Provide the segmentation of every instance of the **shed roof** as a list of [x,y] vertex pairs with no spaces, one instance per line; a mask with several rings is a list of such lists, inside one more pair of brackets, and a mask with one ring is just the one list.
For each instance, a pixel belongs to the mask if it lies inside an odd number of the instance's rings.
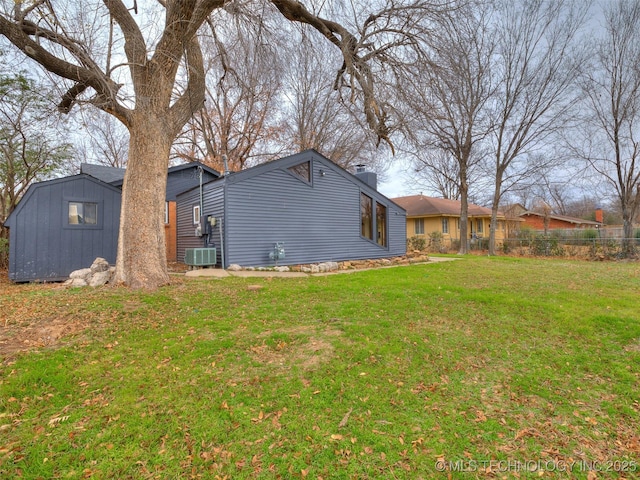
[[[461,201],[440,198],[430,197],[422,195],[413,195],[402,197],[394,198],[393,201],[404,208],[407,212],[408,217],[446,216],[460,216],[461,208]],[[491,209],[470,203],[468,205],[468,215],[476,217],[487,217],[491,216]],[[502,216],[500,211],[498,215]]]
[[64,183],[74,181],[78,179],[84,178],[95,183],[100,187],[110,189],[120,193],[120,190],[112,185],[88,174],[79,174],[70,176],[57,178],[34,183],[30,185],[25,193],[18,203],[16,207],[7,218],[4,225],[8,227],[12,226],[15,218],[20,212],[29,202],[29,200],[36,190],[52,185],[60,183]]

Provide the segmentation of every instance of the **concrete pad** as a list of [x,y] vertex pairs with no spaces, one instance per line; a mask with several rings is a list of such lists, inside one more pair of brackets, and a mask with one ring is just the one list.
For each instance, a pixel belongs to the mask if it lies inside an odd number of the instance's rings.
[[185,272],[185,277],[209,277],[223,278],[231,276],[226,270],[214,268],[203,268],[201,269],[196,269]]

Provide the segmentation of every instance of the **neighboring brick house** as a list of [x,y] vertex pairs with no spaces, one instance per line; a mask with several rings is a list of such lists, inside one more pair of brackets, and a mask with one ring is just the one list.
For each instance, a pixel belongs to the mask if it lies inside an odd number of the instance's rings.
[[546,215],[543,213],[528,211],[520,213],[519,217],[522,221],[521,226],[524,225],[535,230],[545,230],[545,218],[548,222],[546,229],[550,230],[561,229],[576,229],[597,228],[602,225],[601,223],[574,217],[551,214]]

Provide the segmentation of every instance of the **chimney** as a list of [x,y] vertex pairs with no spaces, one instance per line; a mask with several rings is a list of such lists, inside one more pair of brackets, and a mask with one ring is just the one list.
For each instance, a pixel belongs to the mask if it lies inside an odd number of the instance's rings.
[[601,207],[596,207],[595,214],[595,221],[601,224],[603,224],[604,223],[604,219],[603,210]]
[[356,171],[355,176],[375,190],[377,190],[377,176],[374,172],[370,172],[366,171],[366,166],[363,164],[357,164],[356,167]]

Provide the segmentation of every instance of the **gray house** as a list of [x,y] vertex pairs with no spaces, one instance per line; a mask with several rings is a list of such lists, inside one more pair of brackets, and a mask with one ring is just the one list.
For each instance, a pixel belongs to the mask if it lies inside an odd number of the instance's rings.
[[246,266],[265,266],[390,257],[404,255],[406,251],[406,211],[377,191],[375,173],[361,171],[354,176],[314,150],[307,151],[225,176],[177,196],[177,255],[179,260],[194,249],[216,247],[215,263],[227,267],[231,264]]
[[[32,184],[5,223],[9,230],[9,279],[16,282],[41,281],[58,281],[66,279],[72,271],[90,266],[96,257],[102,257],[112,264],[116,261],[121,199],[121,188],[125,173],[124,169],[82,163],[81,174]],[[172,167],[168,170],[165,217],[165,235],[168,261],[176,261],[176,218],[175,199],[178,193],[219,177],[218,172],[197,162]]]
[[66,279],[72,271],[89,266],[96,257],[102,257],[111,263],[115,262],[117,247],[121,197],[120,189],[86,174],[72,176],[32,184],[4,224],[10,229],[9,270],[9,279],[16,282],[41,281],[58,281]]

